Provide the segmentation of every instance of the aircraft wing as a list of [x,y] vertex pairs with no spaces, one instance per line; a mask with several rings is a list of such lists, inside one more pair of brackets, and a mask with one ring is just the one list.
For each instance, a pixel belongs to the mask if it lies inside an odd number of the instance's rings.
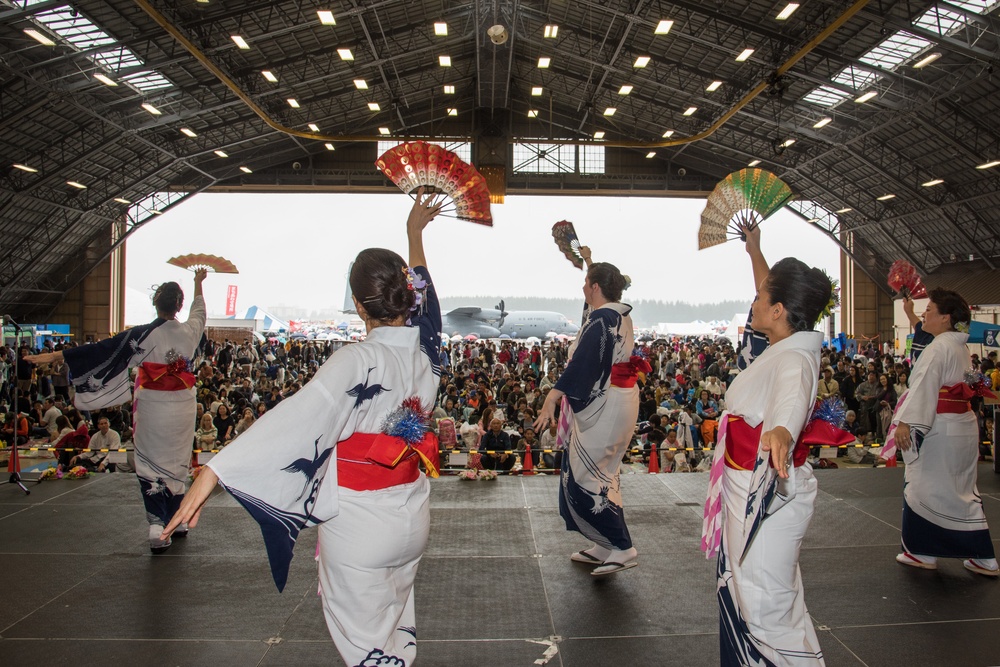
[[482,308],[478,307],[459,307],[448,312],[447,315],[452,316],[458,316],[471,317],[478,314],[482,312]]

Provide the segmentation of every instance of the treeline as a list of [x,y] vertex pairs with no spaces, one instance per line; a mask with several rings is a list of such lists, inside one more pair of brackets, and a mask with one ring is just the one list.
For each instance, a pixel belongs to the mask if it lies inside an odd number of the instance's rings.
[[[702,304],[679,301],[631,300],[625,298],[626,302],[633,306],[632,318],[637,328],[650,328],[661,322],[688,322],[696,320],[730,320],[735,313],[748,313],[750,302],[733,300]],[[553,311],[561,313],[579,325],[583,303],[581,299],[534,297],[510,297],[505,299],[504,307],[508,312],[514,310],[532,310]],[[465,297],[448,297],[441,299],[443,313],[456,308],[466,306],[477,306],[483,308],[494,308],[502,298],[498,296],[469,296]]]

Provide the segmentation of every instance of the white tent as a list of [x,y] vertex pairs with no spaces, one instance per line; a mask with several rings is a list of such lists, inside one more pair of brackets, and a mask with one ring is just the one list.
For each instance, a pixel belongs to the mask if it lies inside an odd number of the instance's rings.
[[658,323],[655,330],[662,335],[687,336],[710,336],[715,334],[714,330],[710,324],[699,320],[694,322],[682,323]]
[[[290,327],[288,323],[274,316],[258,306],[250,306],[239,319],[255,320],[257,322],[256,331],[288,331]],[[237,319],[234,315],[233,319]]]
[[736,313],[733,317],[723,335],[732,342],[734,349],[737,347],[741,339],[748,317],[748,313]]

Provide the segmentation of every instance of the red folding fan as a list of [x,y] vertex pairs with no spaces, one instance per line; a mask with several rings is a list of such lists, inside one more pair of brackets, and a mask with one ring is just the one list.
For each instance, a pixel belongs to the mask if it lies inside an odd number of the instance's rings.
[[448,196],[452,201],[442,209],[442,214],[486,225],[492,226],[490,207],[490,193],[484,177],[472,166],[462,160],[454,153],[440,146],[422,141],[405,142],[388,150],[375,162],[376,166],[395,184],[404,192],[412,196],[421,186],[426,194],[436,194]]
[[898,292],[902,295],[914,299],[923,298],[927,297],[927,291],[920,276],[912,265],[904,260],[896,260],[891,266],[888,275],[888,285],[894,290]]
[[231,261],[219,256],[204,254],[187,254],[169,259],[167,263],[194,271],[196,271],[203,268],[218,273],[222,273],[239,274],[237,267]]

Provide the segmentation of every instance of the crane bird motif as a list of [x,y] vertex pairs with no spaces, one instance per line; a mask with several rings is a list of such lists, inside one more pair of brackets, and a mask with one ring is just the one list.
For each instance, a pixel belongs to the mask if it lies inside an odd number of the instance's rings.
[[358,408],[366,401],[371,400],[379,395],[384,391],[388,392],[392,390],[385,388],[380,384],[375,384],[369,387],[368,382],[369,374],[377,367],[369,367],[365,382],[357,384],[351,389],[347,391],[348,395],[355,398],[354,408]]
[[315,453],[313,459],[303,458],[299,458],[281,470],[294,474],[300,472],[306,476],[306,482],[302,491],[296,501],[300,500],[304,495],[310,484],[329,457],[333,451],[334,447],[330,447],[320,454],[318,450],[318,444],[322,436],[314,442],[314,447]]

